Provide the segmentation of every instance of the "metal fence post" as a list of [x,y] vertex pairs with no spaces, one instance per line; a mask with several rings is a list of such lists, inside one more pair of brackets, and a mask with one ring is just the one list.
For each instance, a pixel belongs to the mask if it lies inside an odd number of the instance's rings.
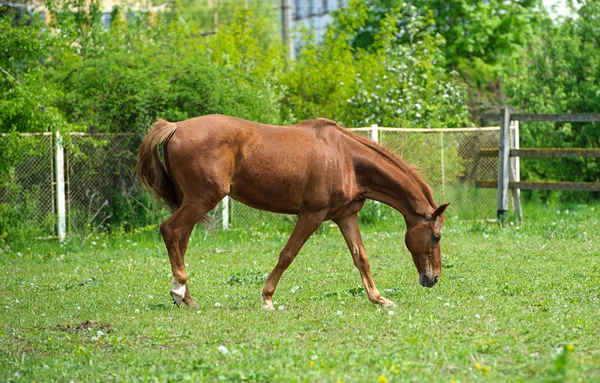
[[510,165],[509,159],[510,151],[510,144],[509,140],[510,136],[510,121],[511,119],[509,110],[506,108],[502,108],[500,115],[499,155],[498,176],[498,202],[497,217],[500,222],[502,222],[507,218],[508,204],[508,192]]
[[377,124],[373,124],[371,125],[370,136],[371,140],[378,143],[379,141],[378,126]]
[[55,136],[55,157],[54,161],[55,167],[55,179],[56,201],[57,227],[57,232],[60,243],[66,238],[66,207],[65,188],[64,165],[64,150],[62,137],[59,131],[56,131]]
[[441,173],[442,191],[442,195],[444,200],[446,199],[445,192],[445,171],[444,150],[444,132],[440,130],[440,139],[441,167]]
[[[378,126],[377,124],[373,124],[371,125],[370,136],[371,140],[375,142],[379,143],[379,131]],[[378,217],[381,215],[381,211],[380,204],[378,201],[374,201],[377,209],[377,213]]]
[[222,200],[222,224],[223,230],[228,230],[229,228],[229,196],[225,196]]

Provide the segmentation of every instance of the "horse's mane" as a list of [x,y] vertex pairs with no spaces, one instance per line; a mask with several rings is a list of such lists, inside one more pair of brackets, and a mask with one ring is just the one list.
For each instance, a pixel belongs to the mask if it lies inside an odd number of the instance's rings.
[[407,163],[403,160],[395,155],[389,150],[371,140],[356,134],[344,128],[334,121],[322,118],[316,118],[305,122],[308,125],[317,129],[327,126],[334,126],[343,134],[357,141],[375,151],[391,163],[403,171],[411,177],[415,183],[421,190],[429,203],[431,204],[434,209],[438,209],[433,197],[432,190],[421,175],[418,172],[415,166]]

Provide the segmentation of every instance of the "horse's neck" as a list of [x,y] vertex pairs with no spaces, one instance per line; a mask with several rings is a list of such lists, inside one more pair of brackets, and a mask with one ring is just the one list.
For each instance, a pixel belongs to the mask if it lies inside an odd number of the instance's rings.
[[367,149],[362,155],[356,157],[355,167],[360,185],[362,195],[366,198],[377,200],[390,206],[402,213],[405,218],[408,222],[418,222],[427,218],[434,210],[433,206],[429,202],[418,182],[414,178],[412,175],[387,160],[376,153]]

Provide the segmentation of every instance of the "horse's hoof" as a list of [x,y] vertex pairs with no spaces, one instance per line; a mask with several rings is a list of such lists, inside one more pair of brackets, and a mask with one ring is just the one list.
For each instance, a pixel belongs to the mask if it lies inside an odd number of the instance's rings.
[[182,302],[183,302],[183,297],[182,297],[178,295],[172,291],[170,293],[174,302],[174,304],[180,307]]
[[392,301],[388,300],[384,298],[380,303],[382,307],[387,308],[392,308],[396,307],[396,304]]
[[262,307],[263,310],[272,311],[274,310],[274,307],[272,303],[264,303]]
[[193,309],[199,309],[200,307],[193,299],[189,298],[184,298],[183,301],[186,305],[188,308]]

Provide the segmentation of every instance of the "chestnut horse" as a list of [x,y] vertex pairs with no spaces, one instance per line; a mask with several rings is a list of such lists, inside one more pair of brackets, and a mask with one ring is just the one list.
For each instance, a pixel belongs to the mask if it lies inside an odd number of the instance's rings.
[[[360,234],[357,214],[367,199],[377,200],[398,210],[404,216],[407,226],[405,241],[418,271],[421,286],[432,287],[438,281],[441,271],[441,250],[440,246],[442,215],[448,204],[436,206],[430,188],[419,174],[409,165],[372,141],[351,133],[330,120],[316,119],[289,126],[273,126],[221,115],[209,115],[175,123],[158,119],[140,146],[137,167],[142,182],[163,200],[173,214],[160,227],[172,267],[173,279],[172,297],[178,306],[183,302],[189,307],[198,307],[190,294],[184,259],[190,235],[195,225],[227,195],[248,206],[272,212],[298,215],[298,220],[274,268],[269,275],[261,292],[264,309],[273,309],[272,297],[283,272],[288,268],[303,245],[324,220],[333,220],[339,227],[361,276],[367,296],[373,303],[389,306],[394,304],[381,295],[372,279],[369,262]],[[158,148],[163,142],[164,166],[161,162]]]

